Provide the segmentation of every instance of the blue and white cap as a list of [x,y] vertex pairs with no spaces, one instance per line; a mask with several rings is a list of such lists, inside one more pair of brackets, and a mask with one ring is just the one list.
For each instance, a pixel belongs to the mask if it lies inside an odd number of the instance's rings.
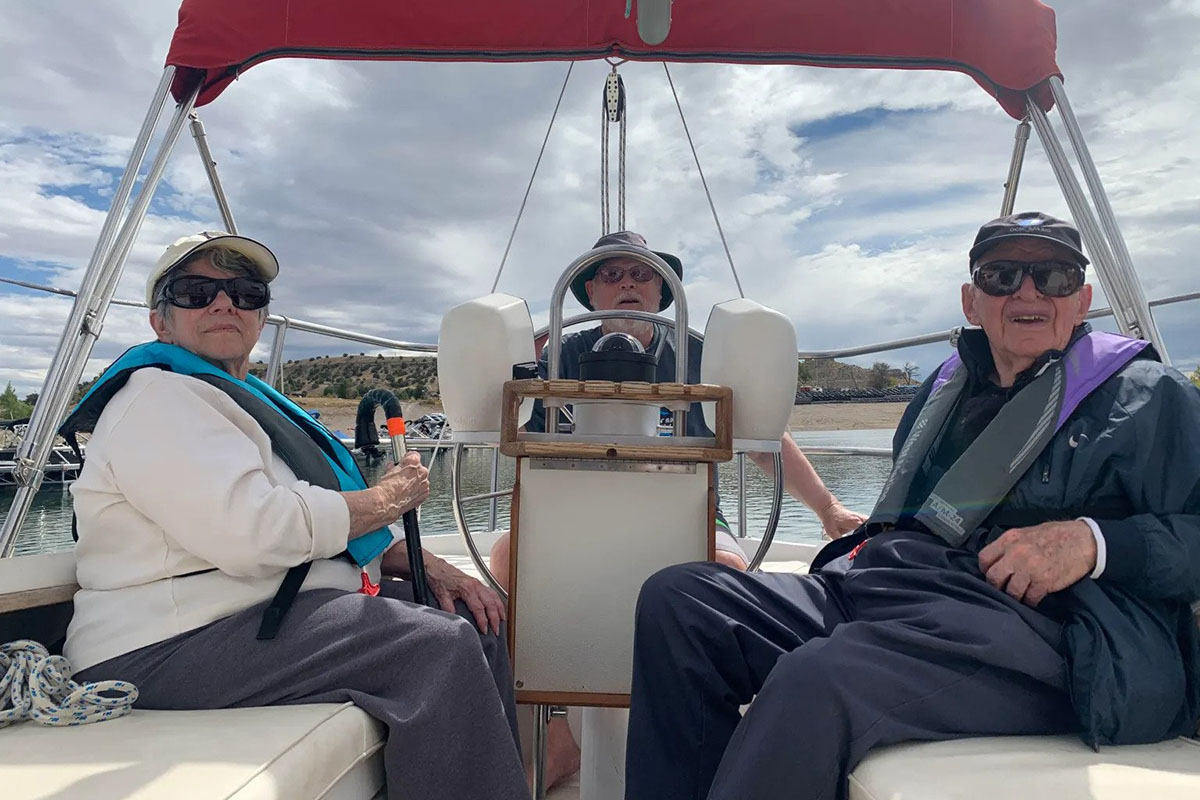
[[1017,238],[1038,238],[1051,241],[1065,248],[1075,256],[1080,266],[1086,267],[1090,262],[1082,251],[1081,237],[1077,229],[1069,223],[1041,212],[1031,211],[1001,217],[987,223],[980,228],[969,254],[969,265],[973,266],[981,255],[1000,241]]

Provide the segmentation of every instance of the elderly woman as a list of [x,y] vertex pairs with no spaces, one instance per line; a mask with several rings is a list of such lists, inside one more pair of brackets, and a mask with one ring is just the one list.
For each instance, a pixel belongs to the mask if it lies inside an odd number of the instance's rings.
[[92,431],[85,468],[71,489],[77,518],[78,593],[64,651],[86,680],[121,678],[139,685],[141,708],[192,709],[351,701],[388,727],[385,761],[390,798],[528,798],[516,737],[510,668],[500,633],[505,610],[494,592],[435,557],[427,556],[428,581],[444,612],[413,604],[410,584],[381,576],[407,576],[408,561],[387,526],[429,496],[428,472],[413,453],[368,489],[347,450],[287,399],[248,374],[250,352],[261,334],[278,263],[266,246],[244,237],[208,232],[179,239],[159,259],[146,284],[156,342],[134,347],[106,371],[63,428]]

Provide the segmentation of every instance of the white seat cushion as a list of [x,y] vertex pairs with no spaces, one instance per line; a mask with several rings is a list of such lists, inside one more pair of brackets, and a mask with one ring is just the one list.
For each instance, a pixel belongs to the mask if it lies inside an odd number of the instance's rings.
[[0,793],[7,800],[106,800],[110,798],[171,798],[175,800],[288,800],[372,798],[384,784],[381,748],[386,730],[354,705],[317,704],[209,711],[135,711],[125,718],[72,728],[48,728],[27,721],[0,731]]
[[869,754],[850,777],[850,800],[1085,800],[1197,800],[1200,796],[1200,741],[1179,738],[1158,744],[1101,748],[1097,754],[1088,748],[1076,737],[1013,737],[968,738],[936,743],[907,743],[878,749]]

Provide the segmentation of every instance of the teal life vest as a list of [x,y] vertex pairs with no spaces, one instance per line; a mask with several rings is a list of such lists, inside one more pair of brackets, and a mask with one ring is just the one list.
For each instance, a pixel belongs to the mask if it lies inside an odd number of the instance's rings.
[[[136,370],[153,367],[195,378],[223,391],[254,419],[268,434],[274,451],[302,481],[334,491],[366,490],[367,484],[350,450],[304,410],[266,383],[251,375],[244,380],[236,378],[182,347],[159,341],[133,346],[105,370],[60,427],[59,432],[83,460],[76,436],[81,432],[91,432],[107,404]],[[291,568],[266,612],[258,636],[260,640],[273,638],[301,587],[311,564],[305,563]],[[345,555],[359,567],[364,567],[384,552],[394,538],[387,526],[348,541]]]

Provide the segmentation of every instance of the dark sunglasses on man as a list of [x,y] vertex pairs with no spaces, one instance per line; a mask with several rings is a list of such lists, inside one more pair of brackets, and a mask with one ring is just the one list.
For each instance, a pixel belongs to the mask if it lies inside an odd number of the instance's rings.
[[163,297],[174,306],[186,309],[198,309],[207,307],[215,300],[219,292],[224,291],[236,308],[243,310],[256,310],[267,306],[270,300],[269,284],[257,278],[247,277],[217,278],[197,275],[184,275],[169,280],[163,288]]
[[1074,294],[1083,286],[1085,275],[1084,268],[1078,264],[1056,260],[1032,262],[1008,260],[997,260],[980,265],[972,272],[972,280],[975,286],[988,295],[998,297],[1016,294],[1027,274],[1031,277],[1037,291],[1045,296],[1060,298]]
[[596,271],[595,276],[600,282],[608,284],[615,284],[623,280],[627,273],[635,282],[646,283],[653,279],[658,273],[652,268],[643,264],[637,264],[630,267],[607,263],[601,265]]

